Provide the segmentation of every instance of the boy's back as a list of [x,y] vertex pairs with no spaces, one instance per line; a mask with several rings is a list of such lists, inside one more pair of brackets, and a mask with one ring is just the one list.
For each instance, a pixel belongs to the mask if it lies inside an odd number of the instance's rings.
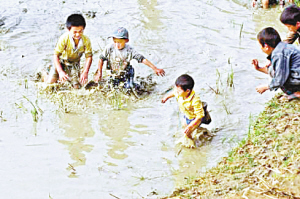
[[282,42],[280,42],[276,47],[272,53],[271,57],[272,65],[269,70],[272,77],[274,77],[274,78],[271,83],[271,87],[284,86],[282,85],[289,86],[300,85],[300,50],[293,45]]

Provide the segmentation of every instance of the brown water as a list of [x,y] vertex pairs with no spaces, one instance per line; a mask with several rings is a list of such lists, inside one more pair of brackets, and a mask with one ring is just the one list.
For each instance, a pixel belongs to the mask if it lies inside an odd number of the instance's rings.
[[[253,10],[236,0],[162,1],[151,0],[123,1],[118,0],[108,1],[85,0],[81,1],[69,0],[61,1],[1,0],[0,17],[6,25],[1,26],[0,43],[0,113],[0,154],[1,160],[0,175],[2,179],[0,183],[0,198],[52,198],[56,199],[75,198],[156,198],[170,193],[176,186],[184,182],[184,176],[192,177],[216,164],[237,142],[246,136],[250,115],[256,115],[262,110],[264,105],[274,94],[269,92],[261,95],[255,92],[255,86],[268,82],[268,77],[255,71],[251,65],[251,59],[257,58],[263,62],[265,57],[256,41],[256,33],[266,26],[276,26],[284,39],[286,28],[277,20],[281,9],[261,10]],[[65,30],[61,29],[67,16],[76,11],[96,11],[96,18],[86,18],[87,24],[85,34],[90,37],[95,53],[91,71],[94,72],[97,66],[99,52],[108,43],[107,36],[118,26],[125,26],[130,32],[130,43],[147,58],[160,68],[164,68],[167,74],[165,78],[155,77],[158,84],[154,93],[146,99],[132,104],[123,110],[110,110],[102,107],[69,113],[59,113],[57,105],[37,94],[37,90],[33,82],[25,82],[38,67],[50,64],[53,51],[57,39]],[[213,121],[207,128],[217,128],[221,129],[209,145],[196,149],[185,149],[177,156],[179,148],[175,143],[178,137],[172,136],[181,132],[177,106],[175,100],[163,104],[159,103],[163,93],[181,73],[189,73],[194,77],[196,84],[195,89],[208,104]],[[31,113],[33,107],[23,96],[39,106],[45,112],[39,116],[38,122],[33,121]],[[134,63],[137,75],[146,75],[152,72],[148,67]],[[226,87],[226,79],[232,68],[234,75],[234,89]],[[216,89],[216,82],[224,82],[220,87],[222,94],[217,96],[210,87]],[[216,76],[219,70],[221,77]]]

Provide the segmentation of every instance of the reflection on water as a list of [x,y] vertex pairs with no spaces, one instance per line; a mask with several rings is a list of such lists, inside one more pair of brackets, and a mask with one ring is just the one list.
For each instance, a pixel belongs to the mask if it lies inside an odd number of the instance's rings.
[[131,144],[132,143],[128,141],[129,136],[128,133],[130,129],[130,124],[128,120],[128,118],[130,114],[130,112],[123,110],[117,111],[111,110],[113,111],[107,112],[103,115],[99,121],[100,130],[107,136],[111,139],[108,144],[107,144],[109,148],[107,154],[112,158],[121,160],[127,158],[128,156],[125,151]]
[[144,16],[144,18],[140,19],[142,24],[144,24],[144,28],[147,30],[145,31],[149,30],[154,31],[161,28],[163,24],[162,23],[160,20],[161,15],[162,11],[158,9],[157,10],[158,4],[157,0],[138,0],[138,2],[140,5],[140,9],[142,12]]
[[85,152],[90,152],[92,151],[94,146],[89,144],[85,144],[85,138],[93,137],[95,133],[94,132],[92,128],[90,123],[89,118],[84,115],[70,114],[63,114],[61,118],[60,117],[59,128],[60,128],[64,130],[64,136],[69,139],[67,140],[57,140],[61,143],[64,144],[69,152],[71,159],[75,162],[69,163],[67,169],[71,171],[71,173],[68,177],[75,177],[76,175],[76,167],[87,164],[86,163],[86,157],[84,153]]

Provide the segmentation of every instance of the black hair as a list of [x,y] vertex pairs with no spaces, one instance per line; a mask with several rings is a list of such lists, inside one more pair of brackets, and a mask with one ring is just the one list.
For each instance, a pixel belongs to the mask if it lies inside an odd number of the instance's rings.
[[194,81],[192,77],[186,74],[184,74],[180,76],[176,79],[175,84],[178,87],[180,87],[185,91],[189,89],[190,90],[192,90],[194,86]]
[[291,5],[285,8],[283,12],[281,13],[280,20],[283,24],[286,24],[295,26],[298,21],[300,22],[300,9],[297,5],[293,4],[294,5]]
[[67,26],[68,30],[70,30],[72,26],[77,26],[75,27],[82,26],[83,26],[84,29],[86,27],[86,23],[84,17],[80,14],[73,14],[71,15],[67,18],[66,24],[66,28]]
[[281,42],[281,39],[279,34],[275,29],[271,27],[266,27],[268,28],[265,28],[258,33],[257,38],[260,44],[264,47],[266,43],[269,47],[275,48],[279,42]]

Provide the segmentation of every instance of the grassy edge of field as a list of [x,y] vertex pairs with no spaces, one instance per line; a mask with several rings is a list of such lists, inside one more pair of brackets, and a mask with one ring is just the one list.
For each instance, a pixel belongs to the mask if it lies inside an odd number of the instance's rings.
[[295,99],[289,102],[284,100],[278,99],[280,96],[276,96],[267,103],[265,108],[249,125],[248,135],[238,145],[229,152],[228,156],[223,158],[217,165],[204,173],[202,173],[192,179],[189,179],[186,184],[181,187],[175,189],[172,194],[163,198],[245,198],[300,198],[300,162],[300,123],[300,99]]

